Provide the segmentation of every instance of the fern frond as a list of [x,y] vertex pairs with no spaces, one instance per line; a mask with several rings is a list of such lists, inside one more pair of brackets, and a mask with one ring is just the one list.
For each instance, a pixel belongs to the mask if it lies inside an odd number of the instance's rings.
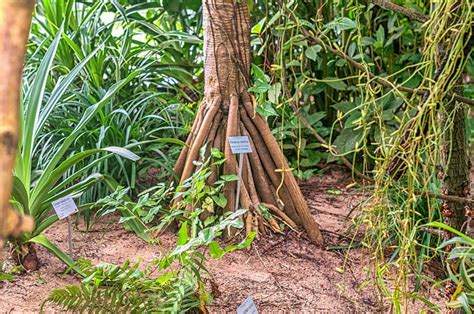
[[41,304],[41,313],[48,302],[54,304],[65,310],[83,312],[109,312],[113,313],[122,312],[140,313],[145,312],[185,312],[191,309],[199,307],[198,288],[198,281],[193,273],[189,270],[183,270],[178,273],[173,273],[173,277],[164,282],[152,278],[138,269],[138,264],[131,266],[128,262],[121,266],[105,263],[92,267],[88,264],[81,265],[88,274],[79,287],[72,285],[51,291],[49,297]]

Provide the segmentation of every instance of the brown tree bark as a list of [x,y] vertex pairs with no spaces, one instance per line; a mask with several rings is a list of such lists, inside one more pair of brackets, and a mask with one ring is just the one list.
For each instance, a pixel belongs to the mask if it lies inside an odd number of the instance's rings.
[[18,138],[18,121],[21,80],[26,43],[28,37],[34,3],[34,0],[0,0],[0,71],[4,77],[0,82],[0,178],[1,182],[0,187],[0,250],[8,236],[18,236],[24,232],[31,231],[33,227],[33,220],[29,217],[24,217],[10,208],[9,200],[12,187],[12,173],[15,161]]
[[[444,99],[445,102],[444,109],[441,113],[441,121],[444,130],[448,130],[444,135],[442,150],[442,164],[444,173],[442,195],[460,197],[466,199],[470,197],[470,174],[471,162],[469,156],[469,150],[468,139],[466,135],[466,122],[467,111],[465,106],[454,98],[449,96]],[[444,221],[447,225],[464,232],[471,237],[474,237],[474,225],[472,208],[473,204],[469,202],[455,202],[445,199],[442,203],[442,213]],[[456,27],[450,26],[460,24],[458,17],[462,11],[468,9],[462,5],[463,1],[459,0],[451,3],[449,21],[451,25],[446,25],[445,28],[450,30],[447,34],[454,38],[461,36],[464,40],[463,53],[458,55],[455,61],[456,68],[464,68],[466,61],[472,50],[472,31],[466,31],[463,35],[459,33]],[[454,58],[450,54],[451,44],[448,40],[444,39],[436,51],[437,56],[441,63],[446,61],[443,59]],[[461,94],[462,90],[461,86],[462,82],[461,74],[456,76],[449,77],[448,81],[455,82],[453,90],[457,94]],[[446,231],[445,238],[448,239],[454,235]]]
[[388,0],[367,0],[367,2],[375,4],[385,9],[393,11],[398,13],[403,14],[409,18],[423,23],[429,20],[429,17],[424,15],[421,13],[411,9],[406,8],[390,1]]
[[[241,186],[239,203],[249,211],[245,220],[247,232],[257,231],[264,235],[268,230],[281,231],[276,218],[293,228],[298,225],[304,228],[310,240],[320,245],[324,242],[318,226],[312,216],[301,192],[284,156],[264,119],[255,113],[252,98],[247,92],[250,82],[251,53],[250,48],[250,16],[246,1],[224,0],[203,0],[205,71],[205,96],[189,137],[186,146],[182,151],[175,168],[175,172],[182,182],[188,178],[194,170],[193,161],[197,160],[200,147],[206,142],[223,149],[226,160],[222,169],[213,169],[214,173],[232,174],[237,174],[238,163],[230,148],[227,137],[238,135],[246,135],[250,137],[253,153],[243,159],[247,161],[245,179]],[[225,211],[233,211],[236,203],[236,182],[229,182],[223,189],[227,200]],[[264,220],[259,206],[265,206],[273,216]],[[217,177],[213,174],[211,182]],[[213,127],[217,123],[219,127]]]
[[[445,106],[446,112],[442,120],[447,121],[449,116],[453,116],[452,121],[451,132],[446,132],[443,151],[444,165],[444,179],[443,194],[452,196],[456,196],[466,198],[470,197],[470,169],[471,165],[468,153],[468,142],[466,136],[465,120],[466,114],[465,108],[454,100],[452,100]],[[469,236],[474,237],[474,221],[472,220],[473,214],[470,203],[454,202],[443,200],[442,211],[445,223],[450,226],[460,231],[466,222],[466,232]],[[452,235],[447,235],[448,239]]]

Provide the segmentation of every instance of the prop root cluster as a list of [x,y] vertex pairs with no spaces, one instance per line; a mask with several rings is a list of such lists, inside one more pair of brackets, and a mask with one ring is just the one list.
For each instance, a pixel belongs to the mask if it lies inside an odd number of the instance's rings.
[[[212,185],[220,175],[237,174],[238,165],[236,157],[232,154],[230,146],[226,139],[231,136],[245,135],[249,137],[253,152],[245,155],[239,203],[242,208],[248,209],[245,220],[247,234],[253,231],[260,235],[264,235],[271,231],[278,233],[282,232],[281,223],[293,229],[302,225],[311,241],[323,245],[323,239],[318,226],[311,214],[297,183],[279,146],[272,134],[265,120],[255,112],[251,95],[245,92],[240,95],[231,95],[229,103],[224,103],[220,96],[204,101],[199,110],[186,144],[179,157],[175,167],[175,173],[182,182],[191,176],[194,169],[193,161],[199,160],[199,149],[207,143],[209,153],[210,147],[214,147],[224,152],[226,160],[220,170],[215,168],[207,183]],[[224,188],[224,194],[227,199],[226,211],[234,210],[236,202],[236,192],[237,184],[229,181]]]

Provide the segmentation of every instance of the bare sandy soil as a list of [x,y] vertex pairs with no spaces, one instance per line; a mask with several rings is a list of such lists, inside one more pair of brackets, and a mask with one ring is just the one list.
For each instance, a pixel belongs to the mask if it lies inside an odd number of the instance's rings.
[[[369,255],[364,249],[354,249],[349,252],[340,250],[327,250],[319,248],[310,243],[302,233],[291,232],[286,236],[276,235],[255,242],[251,249],[228,254],[221,260],[208,262],[207,266],[215,283],[214,302],[208,309],[211,313],[233,312],[248,296],[252,296],[260,313],[288,312],[299,313],[306,312],[329,313],[374,313],[389,312],[390,308],[383,308],[379,302],[373,287],[367,283],[369,279]],[[315,218],[321,226],[328,246],[346,246],[350,240],[345,236],[347,229],[351,230],[350,220],[347,216],[363,197],[362,192],[345,187],[352,182],[350,177],[338,168],[332,168],[323,178],[316,177],[300,185]],[[69,284],[79,283],[80,277],[62,274],[65,268],[57,259],[42,248],[38,248],[38,255],[42,262],[40,270],[19,276],[13,281],[0,284],[0,312],[16,313],[37,312],[40,304],[47,296],[50,290]],[[76,247],[76,255],[89,259],[95,262],[103,261],[117,263],[122,263],[127,259],[134,261],[142,260],[146,263],[159,254],[159,247],[149,246],[131,233],[126,232],[120,225],[114,224],[106,231],[84,233],[78,230],[74,230],[74,240]],[[67,224],[63,220],[47,231],[48,237],[61,248],[67,249]],[[168,233],[160,238],[164,247],[172,247],[175,240],[174,234]],[[412,304],[409,312],[419,312],[424,305]],[[420,291],[422,295],[432,295],[433,291]],[[444,300],[438,296],[438,304],[442,305]]]

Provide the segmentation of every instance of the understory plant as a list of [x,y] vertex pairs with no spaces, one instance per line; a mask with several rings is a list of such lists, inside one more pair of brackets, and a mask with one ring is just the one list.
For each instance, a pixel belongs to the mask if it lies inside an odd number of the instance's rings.
[[[179,137],[187,132],[189,122],[195,110],[196,86],[192,84],[200,65],[196,59],[197,49],[201,41],[191,29],[181,29],[178,22],[168,15],[160,1],[108,0],[87,1],[79,0],[45,0],[37,3],[28,49],[27,75],[33,75],[35,66],[44,58],[48,45],[62,24],[64,31],[63,38],[59,42],[51,79],[47,84],[47,89],[52,89],[61,76],[74,67],[76,60],[81,60],[90,55],[89,60],[72,85],[71,92],[59,108],[53,112],[49,122],[42,131],[40,151],[42,156],[50,156],[51,152],[46,144],[58,142],[73,131],[73,124],[116,83],[125,79],[129,80],[127,86],[116,93],[111,101],[105,104],[83,129],[81,136],[77,137],[70,150],[98,148],[113,146],[125,147],[141,156],[140,162],[135,163],[118,158],[107,158],[95,163],[83,177],[95,172],[110,175],[121,185],[129,188],[129,196],[134,196],[171,175],[173,162],[182,144]],[[91,187],[81,195],[81,201],[87,203],[94,202],[110,193],[105,183],[99,183]],[[80,168],[95,162],[100,155],[90,155],[75,166]]]
[[99,200],[90,207],[83,208],[79,213],[84,219],[85,227],[88,232],[91,228],[105,217],[117,213],[120,217],[118,223],[123,224],[125,229],[132,231],[141,238],[149,243],[154,241],[152,234],[158,227],[150,227],[151,223],[156,223],[157,219],[168,212],[165,208],[174,187],[164,183],[160,183],[155,187],[144,191],[137,196],[138,200],[134,201],[129,196],[129,192],[130,188],[125,188],[121,186],[117,186],[116,190],[109,195]]
[[[208,272],[205,263],[209,258],[218,259],[232,251],[247,248],[255,238],[255,233],[250,233],[243,241],[236,245],[221,246],[216,240],[227,228],[240,229],[244,226],[242,217],[247,211],[243,209],[220,215],[212,215],[210,210],[225,201],[220,191],[224,181],[212,187],[205,183],[211,172],[209,168],[213,165],[210,158],[203,162],[197,162],[199,169],[179,190],[188,189],[179,195],[182,199],[178,206],[161,217],[160,229],[172,223],[180,225],[175,248],[167,252],[160,246],[161,254],[147,265],[143,265],[139,262],[133,265],[127,260],[122,266],[106,263],[95,264],[82,260],[73,267],[79,273],[85,277],[79,286],[70,285],[64,288],[53,290],[41,306],[41,311],[49,302],[58,305],[66,310],[79,311],[104,311],[137,313],[142,312],[184,312],[194,309],[204,309],[210,298],[206,291],[203,274]],[[149,207],[146,215],[150,218],[159,212],[163,212],[163,208],[158,203],[155,211]],[[144,199],[132,206],[138,216],[144,208],[137,205],[147,203]],[[214,157],[222,164],[222,153],[214,152]],[[210,218],[203,222],[200,217],[206,214]],[[133,202],[126,202],[128,207]]]
[[[172,183],[159,183],[154,187],[140,193],[137,200],[130,199],[128,192],[130,188],[119,187],[111,194],[99,200],[89,208],[83,208],[80,212],[84,217],[86,229],[90,230],[94,225],[105,217],[116,213],[120,216],[118,223],[123,224],[127,230],[131,230],[147,242],[151,242],[155,240],[153,235],[164,229],[175,220],[184,225],[193,225],[193,235],[202,228],[222,218],[222,214],[220,210],[227,202],[222,190],[225,183],[237,180],[237,175],[223,175],[211,185],[208,180],[212,173],[210,169],[224,163],[223,153],[213,148],[210,156],[204,161],[207,146],[201,148],[200,159],[194,163],[197,167],[193,175],[175,189]],[[201,221],[199,219],[206,217]]]
[[[431,274],[427,273],[428,265],[443,263],[443,250],[437,249],[441,240],[448,240],[454,235],[450,232],[434,233],[424,226],[428,223],[445,223],[455,229],[461,229],[465,220],[465,213],[469,213],[470,202],[449,201],[449,196],[469,197],[469,166],[464,125],[465,107],[452,95],[460,90],[459,82],[468,56],[465,51],[471,34],[472,15],[470,11],[471,4],[467,1],[430,1],[429,16],[426,23],[419,26],[423,31],[423,44],[420,50],[420,58],[409,67],[416,70],[415,76],[421,75],[415,88],[425,91],[419,94],[415,92],[407,93],[402,83],[392,84],[387,88],[373,86],[374,76],[361,72],[364,76],[362,109],[368,113],[376,102],[392,94],[403,101],[397,120],[398,130],[392,130],[382,111],[374,120],[366,120],[363,116],[352,123],[362,130],[373,123],[380,131],[377,142],[379,146],[373,153],[366,141],[360,146],[366,156],[375,157],[374,185],[373,196],[370,203],[363,208],[360,222],[365,225],[365,242],[372,253],[371,274],[381,297],[381,305],[385,299],[390,302],[391,310],[396,313],[409,312],[411,302],[420,302],[429,310],[440,312],[441,308],[423,287],[437,281],[442,272]],[[446,284],[446,290],[449,296],[457,294]],[[449,254],[449,244],[440,246]],[[362,62],[365,69],[369,64]]]
[[[101,108],[113,98],[137,73],[132,73],[126,78],[117,82],[95,103],[88,107],[84,114],[75,121],[70,121],[72,131],[57,143],[41,142],[43,129],[48,125],[55,109],[60,106],[65,97],[72,97],[68,92],[71,85],[90,60],[99,50],[95,50],[56,82],[55,86],[50,92],[45,88],[51,77],[51,73],[54,69],[54,61],[60,41],[63,36],[63,28],[60,28],[38,67],[34,76],[25,78],[20,120],[21,134],[17,158],[14,169],[14,177],[12,197],[12,206],[24,214],[32,216],[35,222],[34,230],[12,241],[13,256],[22,263],[27,255],[32,262],[28,267],[35,270],[38,265],[32,244],[36,243],[45,247],[68,265],[73,265],[72,260],[45,237],[43,232],[57,221],[58,217],[52,210],[51,202],[69,194],[75,198],[81,195],[86,189],[100,181],[106,181],[111,185],[115,184],[113,179],[104,174],[88,172],[94,165],[114,154],[134,161],[139,160],[138,156],[124,148],[114,147],[96,148],[73,151],[69,150],[81,135],[84,127],[97,115]],[[75,167],[78,163],[92,156],[96,156],[96,160],[87,165],[77,169]],[[41,155],[46,149],[50,155]]]
[[445,224],[437,222],[427,223],[425,227],[438,228],[436,229],[447,231],[454,235],[451,239],[445,241],[438,246],[436,250],[445,257],[445,265],[448,277],[440,283],[444,283],[448,282],[454,285],[454,292],[450,297],[450,299],[446,306],[452,309],[461,309],[470,314],[474,309],[474,239],[463,233]]

